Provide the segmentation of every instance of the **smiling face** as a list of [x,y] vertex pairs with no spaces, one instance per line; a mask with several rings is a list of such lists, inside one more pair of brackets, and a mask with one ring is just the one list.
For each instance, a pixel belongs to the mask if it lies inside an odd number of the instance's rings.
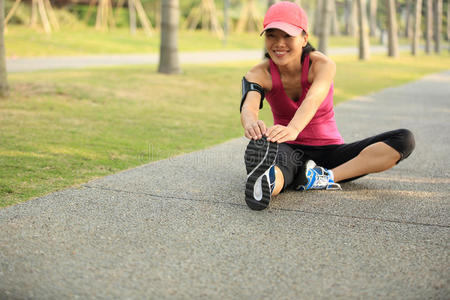
[[266,48],[270,56],[274,63],[280,66],[283,66],[294,63],[299,63],[302,52],[302,47],[306,46],[307,42],[307,36],[304,32],[297,36],[290,36],[285,32],[281,30],[277,29],[270,29],[265,32],[265,42]]

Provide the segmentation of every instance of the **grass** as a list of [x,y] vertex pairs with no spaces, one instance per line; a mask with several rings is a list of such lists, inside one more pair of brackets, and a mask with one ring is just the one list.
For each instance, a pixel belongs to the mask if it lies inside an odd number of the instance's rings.
[[[135,36],[131,36],[127,28],[114,29],[108,32],[100,32],[91,27],[78,25],[73,28],[64,28],[49,35],[41,31],[22,26],[9,25],[5,37],[6,53],[7,57],[25,57],[71,55],[114,54],[143,53],[157,53],[159,49],[159,33],[155,32],[152,37],[147,37],[141,30]],[[258,33],[247,33],[233,34],[228,37],[226,46],[221,38],[204,31],[179,31],[179,51],[233,50],[238,49],[262,49],[264,39],[259,37]],[[352,37],[331,37],[329,43],[330,47],[338,47],[357,46],[357,41]],[[312,36],[310,40],[313,45],[318,46],[317,38]],[[372,39],[372,45],[378,44],[378,39]]]
[[[123,67],[17,73],[8,75],[12,93],[9,99],[0,102],[0,207],[11,205],[57,190],[85,182],[91,179],[175,155],[205,148],[242,135],[238,109],[240,94],[240,78],[254,62],[185,66],[182,74],[169,76],[156,73],[155,67]],[[373,56],[370,62],[360,62],[353,57],[335,56],[338,69],[335,85],[335,103],[340,102],[358,95],[362,95],[417,79],[426,74],[447,69],[450,64],[450,55],[446,53],[440,56],[402,57],[396,60],[380,56]],[[271,114],[266,103],[260,117],[267,123],[271,124]]]

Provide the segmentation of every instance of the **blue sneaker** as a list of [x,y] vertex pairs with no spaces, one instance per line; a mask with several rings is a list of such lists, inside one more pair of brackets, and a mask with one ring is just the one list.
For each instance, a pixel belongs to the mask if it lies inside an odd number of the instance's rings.
[[306,180],[301,184],[295,186],[295,189],[300,190],[342,190],[341,186],[337,183],[332,180],[329,173],[327,169],[316,165],[314,161],[310,160],[305,163],[306,166],[305,171]]
[[278,149],[278,143],[268,142],[265,136],[260,139],[250,141],[245,152],[245,161],[247,173],[247,180],[245,193],[247,205],[254,210],[264,210],[269,204],[271,199],[271,195],[275,185],[275,160]]

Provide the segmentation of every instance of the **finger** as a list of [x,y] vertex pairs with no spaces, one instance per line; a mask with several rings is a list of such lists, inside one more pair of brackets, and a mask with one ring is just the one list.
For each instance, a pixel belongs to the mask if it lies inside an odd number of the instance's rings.
[[288,135],[285,135],[285,136],[277,140],[278,143],[283,143],[291,140],[293,139],[290,139]]
[[251,139],[252,139],[252,137],[246,129],[244,133],[244,134],[246,138]]
[[262,120],[259,120],[258,122],[261,132],[261,134],[266,134],[267,128],[265,124]]
[[252,127],[254,131],[257,136],[258,139],[262,137],[261,131],[258,124],[256,123],[252,125]]
[[255,139],[256,141],[257,137],[255,133],[253,128],[251,127],[250,126],[247,130],[248,134],[249,134],[251,139]]
[[278,142],[279,140],[287,135],[286,131],[282,130],[278,132],[277,132],[273,138],[271,138],[271,141],[274,142]]
[[273,139],[280,131],[282,131],[282,128],[278,126],[276,126],[276,127],[272,129],[272,130],[268,136],[269,141],[270,140],[274,140]]

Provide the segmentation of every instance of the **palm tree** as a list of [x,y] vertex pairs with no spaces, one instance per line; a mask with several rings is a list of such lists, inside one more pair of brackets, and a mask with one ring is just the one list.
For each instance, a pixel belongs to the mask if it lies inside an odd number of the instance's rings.
[[419,46],[420,30],[421,19],[422,5],[422,0],[418,0],[416,1],[415,12],[415,18],[413,32],[412,52],[412,55],[417,55]]
[[317,0],[315,9],[313,27],[313,32],[312,30],[313,35],[320,36],[322,17],[323,0]]
[[440,53],[440,46],[442,27],[442,22],[443,6],[443,2],[442,0],[438,0],[434,3],[436,3],[435,10],[435,22],[434,31],[435,51],[436,53]]
[[224,45],[226,45],[230,27],[229,18],[229,7],[230,5],[229,0],[224,0],[223,6],[224,22],[224,36],[223,41]]
[[9,92],[9,88],[7,80],[6,61],[5,54],[4,33],[4,29],[5,7],[5,2],[4,0],[0,0],[0,97],[7,97]]
[[331,1],[331,18],[332,16],[331,25],[331,34],[334,36],[340,36],[340,26],[338,17],[337,13],[336,0],[332,0],[334,1]]
[[171,74],[181,73],[181,70],[179,65],[178,48],[178,37],[179,11],[179,0],[163,0],[161,7],[162,22],[161,31],[161,37],[160,56],[158,72],[162,73]]
[[[137,34],[136,33],[137,24],[136,21],[136,11],[134,7],[134,1],[132,0],[128,0],[129,17],[130,29],[130,33],[133,35]],[[116,11],[118,11],[117,8]]]
[[427,54],[431,53],[431,46],[433,30],[433,17],[432,0],[426,0],[426,32],[425,30],[426,36],[426,42],[425,51]]
[[376,22],[377,12],[377,0],[369,0],[370,9],[369,10],[369,16],[370,32],[370,36],[375,37],[377,33],[377,26]]
[[358,8],[358,12],[359,34],[359,59],[362,60],[368,60],[370,57],[370,52],[369,39],[367,27],[366,4],[366,0],[359,0],[357,2]]
[[[449,43],[450,45],[450,1],[447,1],[447,40]],[[449,49],[450,51],[450,48]]]
[[330,30],[331,12],[331,1],[335,1],[333,0],[323,0],[322,10],[321,15],[321,21],[320,30],[319,41],[318,50],[325,54],[327,53],[328,47],[328,39]]
[[404,36],[408,38],[408,39],[411,38],[412,34],[412,23],[411,2],[413,1],[409,0],[406,0],[405,6],[406,11],[405,22],[405,32]]
[[346,22],[345,29],[345,34],[351,36],[356,36],[357,18],[356,16],[357,12],[356,1],[358,0],[346,0],[345,3],[345,18]]
[[388,56],[393,57],[397,57],[398,55],[398,34],[396,16],[396,11],[395,0],[387,0],[388,8]]

